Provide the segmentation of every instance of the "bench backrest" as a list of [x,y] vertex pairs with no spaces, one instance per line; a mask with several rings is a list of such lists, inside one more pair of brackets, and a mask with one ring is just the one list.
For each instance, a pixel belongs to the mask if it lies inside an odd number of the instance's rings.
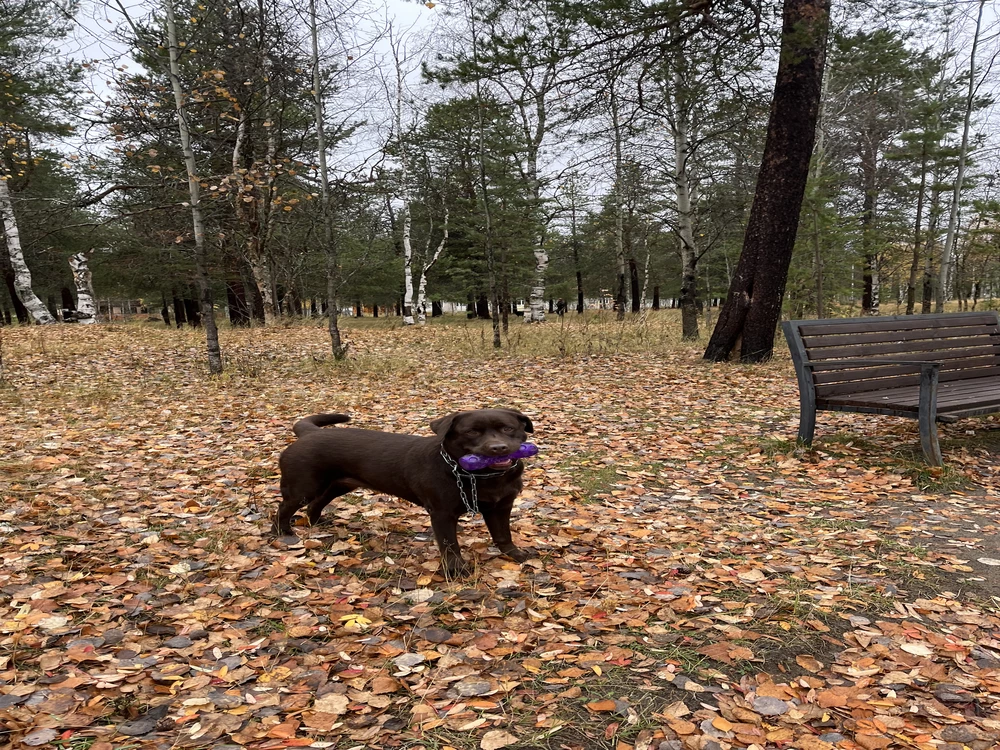
[[[800,381],[800,386],[809,384],[809,375],[802,366],[803,362],[846,361],[870,358],[941,362],[939,383],[1000,374],[1000,316],[994,311],[981,312],[862,318],[785,321],[782,325]],[[919,372],[901,373],[899,367],[860,364],[857,368],[815,371],[810,378],[817,398],[919,384]]]

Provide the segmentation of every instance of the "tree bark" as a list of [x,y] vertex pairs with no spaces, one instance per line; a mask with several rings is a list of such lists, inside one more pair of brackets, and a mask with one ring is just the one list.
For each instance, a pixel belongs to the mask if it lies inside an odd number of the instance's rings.
[[926,190],[928,159],[928,147],[926,135],[922,139],[920,177],[920,183],[917,198],[913,249],[906,294],[906,315],[913,315],[915,310],[917,279],[920,271],[921,249],[921,230]]
[[[695,242],[694,217],[691,196],[691,183],[689,171],[689,160],[691,153],[691,145],[689,135],[689,113],[687,104],[675,101],[674,114],[672,120],[672,129],[674,140],[674,178],[681,265],[681,285],[680,296],[682,323],[682,339],[695,340],[699,338],[697,285],[697,265],[698,255]],[[685,84],[679,70],[674,71],[675,92],[683,92]]]
[[425,261],[421,268],[417,286],[416,309],[419,324],[424,325],[426,321],[426,296],[427,274],[437,261],[445,248],[449,235],[449,210],[446,205],[443,224],[443,234],[441,240],[433,254],[429,253],[430,238],[424,254]]
[[24,259],[17,225],[7,181],[4,176],[0,174],[0,217],[3,223],[10,266],[13,272],[13,284],[16,294],[16,300],[20,302],[37,324],[51,324],[57,321],[33,291],[30,271]]
[[709,361],[724,361],[736,352],[742,362],[760,362],[770,358],[796,236],[800,211],[807,182],[821,95],[829,16],[830,0],[784,0],[781,50],[761,167],[741,253],[726,300],[704,355]]
[[861,167],[864,193],[861,217],[861,240],[863,255],[863,278],[862,315],[879,316],[879,293],[878,260],[874,245],[875,219],[878,194],[877,180],[878,156],[877,147],[874,142],[869,142],[861,150]]
[[318,44],[318,23],[315,0],[310,0],[309,9],[313,87],[313,98],[320,177],[320,208],[323,227],[326,258],[328,314],[328,330],[331,341],[331,351],[335,360],[343,360],[347,355],[347,347],[343,344],[338,324],[340,283],[339,252],[333,233],[332,219],[329,209],[329,180],[325,136],[325,117],[322,94]]
[[77,253],[70,257],[68,261],[72,272],[77,295],[77,321],[82,324],[89,324],[96,323],[98,315],[92,281],[92,274],[89,268],[88,259],[84,253]]
[[179,49],[177,38],[173,0],[164,0],[169,59],[169,75],[174,96],[181,147],[184,158],[189,188],[195,249],[194,255],[196,283],[206,334],[206,345],[210,375],[222,374],[223,366],[217,328],[214,316],[214,303],[207,268],[207,261],[204,237],[204,227],[200,203],[200,188],[195,157],[192,148],[180,78]]
[[976,64],[976,54],[979,42],[983,13],[986,0],[979,0],[977,20],[970,56],[969,82],[964,117],[963,133],[960,147],[957,173],[954,185],[951,209],[945,243],[943,250],[938,283],[935,293],[935,313],[944,312],[944,301],[948,291],[958,226],[958,215],[961,193],[965,174],[972,113],[974,107],[977,71]]

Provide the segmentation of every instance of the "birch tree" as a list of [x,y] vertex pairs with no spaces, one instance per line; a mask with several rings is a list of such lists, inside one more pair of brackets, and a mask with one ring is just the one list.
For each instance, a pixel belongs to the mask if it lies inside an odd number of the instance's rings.
[[8,185],[8,176],[0,173],[0,217],[3,223],[7,251],[14,274],[14,286],[19,299],[37,324],[54,324],[56,320],[33,291],[31,273],[24,259],[19,232]]
[[92,324],[97,322],[98,314],[88,256],[84,253],[78,253],[70,256],[69,263],[72,272],[77,295],[77,322],[84,324]]
[[211,284],[208,276],[204,224],[201,207],[200,184],[195,156],[192,147],[185,105],[185,95],[181,85],[178,40],[173,0],[164,0],[165,22],[168,43],[169,75],[176,109],[178,134],[187,177],[194,245],[194,259],[196,284],[199,294],[202,319],[205,329],[209,370],[212,375],[222,374],[223,369],[222,358],[214,312],[214,303]]

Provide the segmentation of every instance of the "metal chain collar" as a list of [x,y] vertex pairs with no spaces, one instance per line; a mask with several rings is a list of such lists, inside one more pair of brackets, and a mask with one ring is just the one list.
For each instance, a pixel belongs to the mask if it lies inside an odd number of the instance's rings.
[[[457,462],[446,452],[442,446],[440,450],[440,454],[452,471],[455,478],[460,497],[467,513],[472,514],[480,513],[476,478],[490,478],[503,475],[510,469],[504,471],[476,474],[463,470]],[[470,484],[471,501],[465,491],[462,480],[463,476],[468,477]],[[510,468],[517,464],[516,460]]]

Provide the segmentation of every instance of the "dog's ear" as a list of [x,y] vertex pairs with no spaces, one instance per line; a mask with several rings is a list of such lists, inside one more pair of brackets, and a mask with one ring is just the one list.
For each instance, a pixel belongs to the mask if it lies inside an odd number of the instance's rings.
[[505,411],[514,415],[522,422],[524,428],[527,433],[533,433],[534,431],[531,419],[519,411],[512,409],[504,409],[501,411]]
[[439,436],[443,438],[448,434],[452,427],[454,422],[463,412],[453,412],[452,414],[433,420],[430,424],[432,431]]

